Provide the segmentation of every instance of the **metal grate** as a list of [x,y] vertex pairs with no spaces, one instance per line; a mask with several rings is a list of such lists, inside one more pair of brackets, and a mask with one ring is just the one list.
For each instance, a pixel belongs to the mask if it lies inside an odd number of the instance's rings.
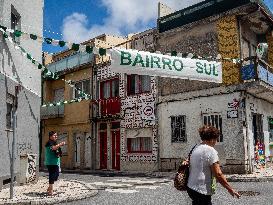
[[171,121],[172,136],[171,141],[173,142],[185,142],[187,141],[186,134],[186,116],[184,115],[182,116],[172,116],[171,119]]

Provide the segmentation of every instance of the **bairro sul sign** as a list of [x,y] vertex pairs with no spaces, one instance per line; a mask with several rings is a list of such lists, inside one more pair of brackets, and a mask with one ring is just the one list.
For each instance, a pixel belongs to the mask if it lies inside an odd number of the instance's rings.
[[141,51],[124,49],[120,48],[115,48],[111,50],[111,65],[110,67],[113,72],[120,73],[132,74],[145,75],[166,77],[186,79],[193,80],[205,81],[209,82],[222,83],[222,65],[220,62],[203,60],[186,58],[171,56]]

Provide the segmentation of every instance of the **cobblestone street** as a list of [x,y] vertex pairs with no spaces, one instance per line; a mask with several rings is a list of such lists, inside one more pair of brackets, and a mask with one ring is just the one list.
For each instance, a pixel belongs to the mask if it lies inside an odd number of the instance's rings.
[[[186,205],[191,203],[186,193],[177,191],[173,186],[172,180],[168,178],[153,178],[131,177],[101,177],[89,175],[78,175],[68,174],[61,176],[70,179],[76,179],[80,181],[85,181],[100,190],[97,195],[91,198],[86,199],[69,203],[62,203],[62,205],[68,204],[69,205],[89,205],[87,204],[96,205],[121,205],[125,204],[128,205],[132,204],[133,205],[137,204],[162,205],[168,204],[175,205]],[[259,204],[268,205],[272,205],[273,201],[272,197],[273,193],[272,186],[273,186],[273,182],[235,182],[231,183],[234,188],[242,193],[242,197],[239,199],[232,198],[226,190],[225,190],[218,184],[216,193],[213,197],[213,205],[219,205],[239,204],[245,205],[252,204],[261,205]]]

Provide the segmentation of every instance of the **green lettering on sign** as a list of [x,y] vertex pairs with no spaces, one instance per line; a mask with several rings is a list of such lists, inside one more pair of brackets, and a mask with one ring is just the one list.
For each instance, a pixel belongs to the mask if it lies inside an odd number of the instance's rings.
[[218,76],[218,70],[215,65],[214,63],[213,66],[213,74],[214,76]]
[[[207,66],[206,62],[204,65],[205,69],[205,73],[208,75],[212,74],[211,73],[211,64],[208,64]],[[209,68],[208,69],[208,67],[209,67]]]
[[129,52],[121,51],[121,61],[120,65],[130,65],[132,61],[131,58],[131,54]]
[[201,62],[196,62],[196,64],[197,70],[196,68],[197,73],[203,73],[203,66]]
[[172,70],[171,61],[171,59],[164,57],[162,57],[163,69],[165,69],[166,65],[168,66],[169,70]]
[[161,68],[159,62],[160,62],[160,58],[156,56],[151,56],[151,68],[153,68],[153,65],[156,64],[158,68]]
[[132,65],[132,66],[136,66],[136,64],[141,64],[143,68],[144,67],[145,67],[142,57],[138,52],[136,56],[136,57]]
[[176,58],[173,62],[173,67],[174,67],[176,71],[182,71],[183,69],[183,62],[181,60],[177,59]]

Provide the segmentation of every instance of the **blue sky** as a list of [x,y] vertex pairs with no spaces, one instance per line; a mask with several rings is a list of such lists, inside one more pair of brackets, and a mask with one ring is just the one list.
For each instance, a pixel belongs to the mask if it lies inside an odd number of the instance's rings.
[[[45,3],[44,8],[44,30],[44,37],[50,37],[56,39],[60,39],[72,42],[81,42],[103,33],[125,36],[129,33],[133,33],[145,30],[156,26],[157,10],[157,4],[159,0],[44,0]],[[202,1],[203,0],[161,0],[160,2],[165,3],[175,10],[179,10],[180,9]],[[42,50],[49,52],[55,52],[60,51],[60,48],[48,45],[44,45]],[[264,0],[264,1],[273,12],[273,0]]]

